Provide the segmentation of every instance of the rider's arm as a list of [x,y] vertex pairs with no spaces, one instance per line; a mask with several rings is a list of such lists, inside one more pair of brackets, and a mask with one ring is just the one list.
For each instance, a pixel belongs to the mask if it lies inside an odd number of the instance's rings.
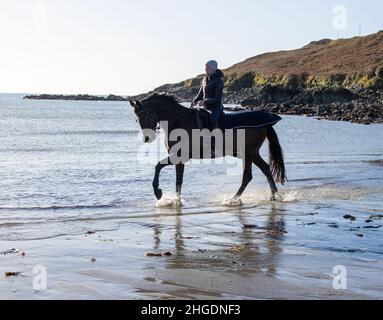
[[203,99],[203,86],[201,85],[200,89],[197,95],[194,99],[192,103],[192,105],[197,105],[197,103]]

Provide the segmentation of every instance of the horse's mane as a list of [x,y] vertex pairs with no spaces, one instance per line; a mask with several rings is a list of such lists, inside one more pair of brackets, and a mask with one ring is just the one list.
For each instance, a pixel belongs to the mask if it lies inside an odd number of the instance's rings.
[[178,98],[176,96],[167,94],[165,93],[152,93],[147,99],[147,100],[152,99],[156,99],[161,100],[165,102],[173,102],[179,104]]
[[146,103],[144,102],[149,102],[154,101],[157,105],[157,103],[161,103],[164,105],[168,105],[169,107],[169,111],[175,112],[174,111],[186,112],[190,112],[191,109],[188,108],[180,104],[179,100],[176,96],[164,93],[154,93],[150,95],[150,96],[140,102]]

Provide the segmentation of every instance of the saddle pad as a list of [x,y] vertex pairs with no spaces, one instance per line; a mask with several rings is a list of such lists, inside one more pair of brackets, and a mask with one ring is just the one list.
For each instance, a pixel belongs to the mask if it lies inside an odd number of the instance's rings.
[[243,112],[223,113],[218,122],[218,127],[221,129],[237,129],[254,128],[258,128],[268,126],[273,126],[283,119],[280,116],[266,111],[245,111]]

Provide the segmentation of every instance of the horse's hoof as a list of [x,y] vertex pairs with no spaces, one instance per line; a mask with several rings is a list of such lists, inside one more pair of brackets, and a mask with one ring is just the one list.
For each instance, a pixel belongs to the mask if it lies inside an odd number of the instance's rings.
[[222,202],[222,206],[229,207],[240,207],[242,206],[242,202],[240,198],[234,198],[232,199],[226,200]]
[[181,198],[182,197],[178,197],[174,200],[173,205],[173,207],[178,208],[184,207],[183,206],[184,204]]
[[272,193],[270,200],[270,202],[282,202],[282,198],[280,194],[276,192]]
[[158,200],[160,200],[162,197],[163,193],[161,189],[156,189],[158,190],[154,190],[156,191],[154,192],[157,199]]

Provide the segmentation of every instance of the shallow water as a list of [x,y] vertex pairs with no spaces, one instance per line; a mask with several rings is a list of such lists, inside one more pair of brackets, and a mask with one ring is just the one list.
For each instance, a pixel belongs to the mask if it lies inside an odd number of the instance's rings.
[[[0,94],[0,240],[6,242],[51,239],[61,236],[81,235],[90,230],[107,232],[116,230],[147,235],[145,241],[153,240],[146,248],[156,249],[161,242],[173,247],[184,258],[182,267],[195,269],[205,265],[215,268],[225,268],[224,255],[233,248],[243,253],[240,270],[255,269],[263,258],[270,271],[282,278],[294,278],[293,271],[281,268],[289,255],[329,255],[349,261],[382,261],[383,255],[382,219],[383,209],[383,167],[371,161],[383,159],[383,130],[381,125],[367,126],[341,122],[332,122],[303,117],[287,116],[275,127],[284,150],[289,183],[280,188],[280,202],[270,204],[267,181],[257,168],[253,168],[254,179],[242,199],[242,208],[226,208],[221,205],[223,201],[233,196],[241,183],[240,162],[236,160],[217,165],[194,163],[186,165],[182,208],[158,208],[151,187],[156,156],[138,161],[137,150],[142,150],[140,132],[129,104],[124,102],[94,102],[22,100],[22,95]],[[160,182],[166,198],[174,197],[175,173],[173,168],[167,168],[162,173]],[[361,276],[363,268],[359,266],[358,277],[371,283],[373,295],[381,296],[382,281],[377,281],[367,275]],[[160,137],[151,147],[164,157],[165,153]],[[344,215],[353,215],[357,221],[344,220]],[[179,241],[185,234],[190,234],[190,239],[183,240],[181,247]],[[267,160],[266,143],[261,151]],[[363,292],[360,285],[355,282],[356,291]],[[190,253],[202,250],[199,258]],[[253,229],[243,228],[247,224],[256,225]],[[256,245],[257,260],[252,248]]]

